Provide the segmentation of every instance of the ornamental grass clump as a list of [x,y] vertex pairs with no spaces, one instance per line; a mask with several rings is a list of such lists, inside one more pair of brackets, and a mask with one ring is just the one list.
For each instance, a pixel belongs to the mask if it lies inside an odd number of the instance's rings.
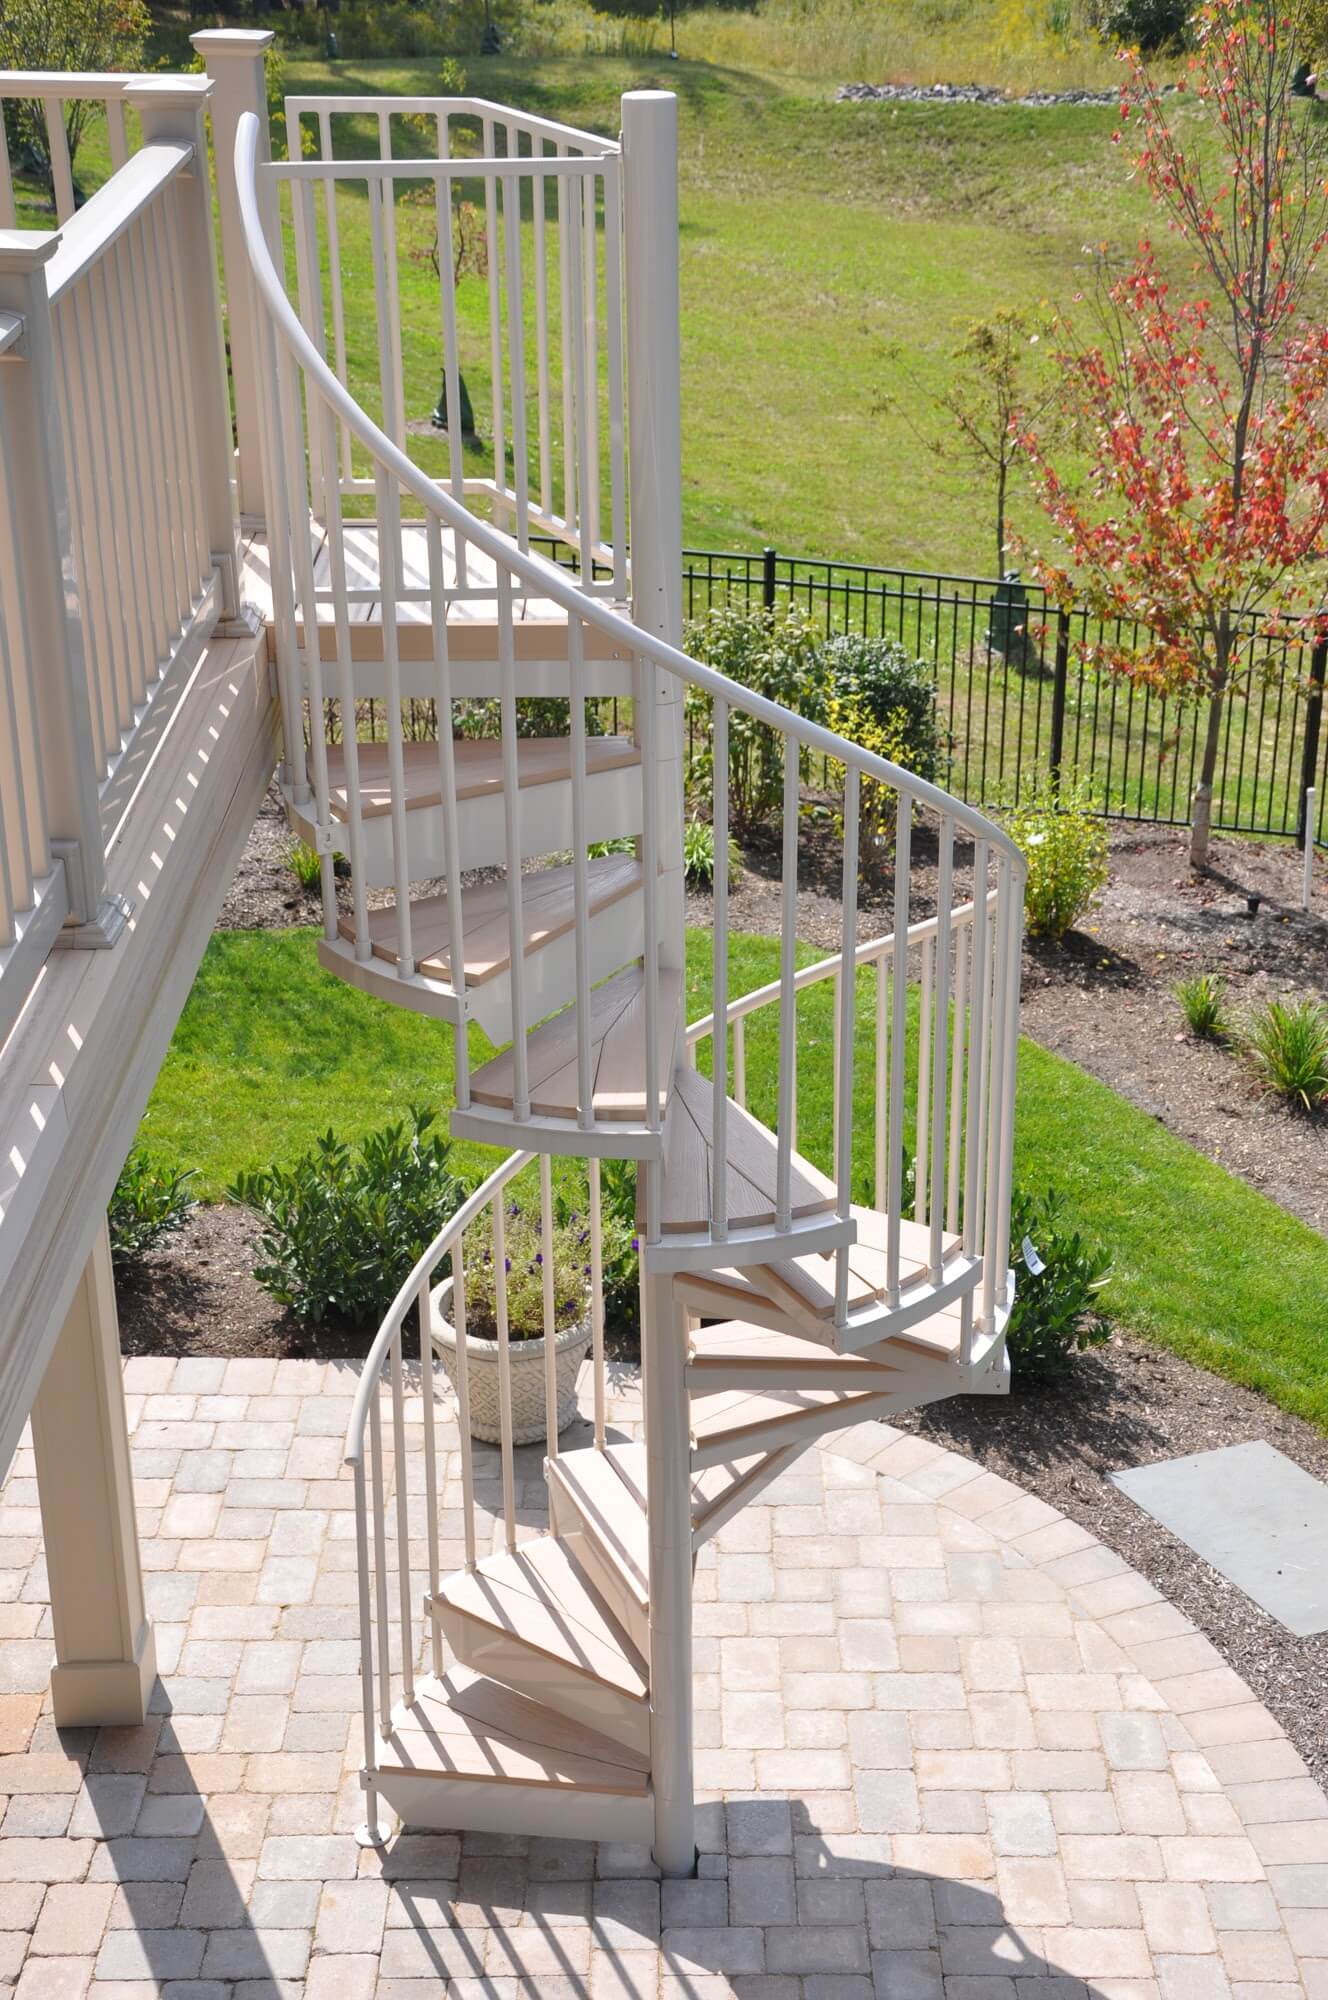
[[1328,1101],[1328,1008],[1320,1001],[1308,998],[1295,1001],[1270,1000],[1253,1011],[1245,1025],[1245,1048],[1264,1086],[1293,1107],[1312,1113]]
[[1107,881],[1107,838],[1104,826],[1090,811],[1086,786],[1034,784],[1018,804],[1003,814],[1004,824],[1026,859],[1028,874],[1025,898],[1026,925],[1029,935],[1059,943],[1090,907],[1094,897]]
[[1226,982],[1220,975],[1209,972],[1178,982],[1172,990],[1182,1010],[1190,1033],[1198,1039],[1223,1043],[1229,1039],[1230,1031],[1224,1009]]

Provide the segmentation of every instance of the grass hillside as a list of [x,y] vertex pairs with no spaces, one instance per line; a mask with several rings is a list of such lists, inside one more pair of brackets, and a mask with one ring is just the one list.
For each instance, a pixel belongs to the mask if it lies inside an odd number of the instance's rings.
[[[1109,139],[1116,117],[1109,108],[835,104],[826,81],[715,64],[640,58],[468,60],[469,87],[489,97],[611,132],[621,91],[645,85],[676,89],[681,111],[685,532],[698,545],[748,547],[769,541],[789,550],[906,566],[990,573],[993,561],[987,492],[966,473],[939,466],[901,415],[878,407],[888,392],[909,400],[925,426],[927,392],[943,385],[961,327],[998,306],[1070,297],[1085,243],[1109,234],[1133,241],[1144,207]],[[290,91],[427,92],[436,67],[430,61],[328,63],[289,60]],[[424,345],[415,400],[422,416],[436,395],[436,300],[422,283],[418,311]]]

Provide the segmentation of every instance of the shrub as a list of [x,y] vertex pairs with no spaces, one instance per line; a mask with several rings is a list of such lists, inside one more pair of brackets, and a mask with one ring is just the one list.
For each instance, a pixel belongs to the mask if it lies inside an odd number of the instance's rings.
[[1228,1029],[1223,1006],[1226,982],[1219,974],[1204,973],[1178,983],[1172,988],[1190,1031],[1197,1039],[1220,1041],[1227,1039]]
[[[897,795],[893,787],[864,776],[859,786],[859,871],[869,879],[880,875],[887,854],[893,849],[897,819]],[[860,694],[834,694],[830,697],[827,718],[830,727],[843,737],[874,754],[894,763],[903,763],[903,725],[896,717],[882,723],[866,705]],[[838,782],[846,782],[845,766],[833,762],[829,768],[838,774]],[[842,837],[845,818],[840,814],[835,823]]]
[[166,1235],[180,1228],[196,1205],[187,1190],[194,1172],[158,1160],[142,1147],[135,1146],[124,1163],[109,1204],[107,1214],[113,1264],[118,1275],[127,1276],[148,1252],[154,1249]]
[[[815,722],[824,720],[825,690],[817,669],[817,650],[811,621],[796,611],[781,613],[736,602],[713,607],[707,616],[689,624],[684,644],[692,655],[750,691],[769,697]],[[778,815],[782,805],[784,774],[783,737],[735,707],[729,710],[729,799],[732,824],[746,832]],[[691,776],[709,798],[713,781],[713,751],[710,697],[701,689],[689,686],[686,696],[687,723],[702,745],[692,760]]]
[[[570,732],[569,699],[557,696],[531,696],[515,700],[517,737],[567,737]],[[457,707],[456,734],[468,738],[497,738],[501,733],[501,702],[497,697],[468,699]],[[588,736],[601,736],[606,733],[599,703],[593,699],[586,704],[586,730]]]
[[1088,17],[1098,37],[1110,45],[1137,47],[1146,54],[1184,47],[1190,39],[1189,20],[1195,9],[1195,0],[1089,0]]
[[[694,817],[687,821],[683,830],[683,859],[685,878],[689,887],[704,889],[713,887],[716,873],[715,832],[712,824]],[[728,844],[728,878],[730,887],[741,872],[741,853],[736,841],[730,837]]]
[[[881,753],[922,779],[935,783],[942,773],[948,746],[938,713],[936,686],[931,666],[895,641],[848,634],[832,638],[818,647],[817,664],[835,698],[869,719],[894,747]],[[842,734],[849,733],[838,723],[831,723]]]
[[433,1113],[415,1108],[410,1118],[369,1134],[354,1151],[330,1131],[292,1166],[241,1174],[229,1191],[235,1200],[254,1210],[264,1222],[255,1277],[271,1295],[301,1317],[317,1323],[330,1313],[357,1327],[377,1324],[407,1272],[468,1193],[451,1169],[451,1143],[433,1131]]
[[1012,1262],[1019,1266],[1014,1304],[1007,1329],[1007,1348],[1021,1375],[1035,1380],[1056,1376],[1070,1366],[1079,1351],[1104,1343],[1110,1330],[1096,1308],[1096,1299],[1110,1272],[1111,1260],[1106,1249],[1088,1242],[1064,1221],[1062,1198],[1053,1190],[1038,1195],[1026,1188],[1015,1187],[1011,1221]]
[[1264,1085],[1293,1105],[1313,1112],[1328,1096],[1328,1007],[1314,999],[1294,1001],[1271,1000],[1252,1012],[1245,1029],[1246,1048]]
[[[540,1216],[514,1198],[507,1201],[504,1209],[506,1288],[509,1336],[515,1340],[535,1340],[544,1336],[544,1254]],[[588,1310],[591,1273],[590,1230],[586,1216],[571,1211],[561,1220],[555,1215],[552,1235],[554,1283],[554,1329],[559,1334],[579,1324]],[[480,1254],[466,1258],[466,1311],[467,1331],[478,1338],[497,1339],[497,1273],[491,1241]]]
[[1105,827],[1089,810],[1085,785],[1053,787],[1050,783],[1033,785],[1023,801],[1004,815],[1005,825],[1026,858],[1028,869],[1025,906],[1028,934],[1059,942],[1082,915],[1107,879],[1107,839]]

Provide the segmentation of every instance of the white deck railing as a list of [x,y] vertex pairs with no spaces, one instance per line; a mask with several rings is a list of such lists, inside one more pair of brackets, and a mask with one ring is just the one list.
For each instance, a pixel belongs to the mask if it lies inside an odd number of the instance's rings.
[[[408,417],[422,418],[441,381],[446,409],[446,483],[454,498],[492,511],[525,549],[531,530],[557,536],[574,552],[582,587],[593,588],[597,565],[607,572],[601,588],[621,601],[627,594],[620,152],[613,142],[475,98],[291,97],[286,104],[289,161],[271,169],[267,188],[274,205],[288,188],[290,225],[296,245],[300,314],[306,333],[349,390],[344,259],[351,251],[357,279],[367,245],[376,316],[376,366],[356,375],[354,398],[373,413],[398,450],[406,451]],[[438,369],[426,383],[413,385],[421,406],[408,413],[401,317],[401,266],[408,253],[399,242],[398,207],[421,196],[435,237],[439,275]],[[309,498],[321,516],[348,497],[378,494],[375,471],[342,423],[334,466],[324,470],[316,437],[309,455]],[[463,363],[453,243],[460,213],[473,215],[472,271],[486,291],[487,351]],[[459,380],[468,366],[472,382],[486,369],[489,474],[467,475]],[[467,569],[466,541],[448,536],[449,587],[454,595],[493,597],[492,571]],[[436,159],[393,157],[403,119],[433,134]],[[375,120],[381,157],[371,161],[337,149],[365,116]],[[428,603],[430,579],[422,573],[402,581],[401,602]],[[316,132],[319,157],[301,159],[301,129]],[[376,586],[350,582],[350,604],[376,596]]]
[[[63,99],[115,90],[112,131],[124,137],[123,111],[132,108],[142,147],[130,157],[117,141],[118,170],[56,232],[0,231],[0,761],[4,788],[0,879],[0,1036],[11,1026],[52,943],[113,943],[126,912],[107,892],[106,858],[200,649],[220,618],[238,615],[237,530],[231,486],[232,441],[221,336],[204,113],[210,85],[201,78],[45,80],[54,131]],[[41,79],[0,72],[0,99],[32,95]]]
[[13,154],[11,146],[13,111],[5,108],[29,105],[39,112],[45,135],[56,219],[61,225],[72,219],[77,205],[66,119],[72,108],[98,106],[105,118],[112,173],[124,167],[130,157],[130,128],[126,119],[126,94],[144,79],[117,73],[70,73],[54,71],[0,71],[0,230],[16,227]]

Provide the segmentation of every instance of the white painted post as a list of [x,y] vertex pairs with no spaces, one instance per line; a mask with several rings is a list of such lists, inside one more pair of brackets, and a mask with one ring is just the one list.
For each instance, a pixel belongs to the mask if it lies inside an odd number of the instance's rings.
[[113,944],[123,927],[126,911],[108,897],[83,632],[83,610],[71,536],[71,514],[45,265],[57,247],[57,234],[0,231],[0,308],[23,318],[22,340],[3,361],[7,443],[15,465],[24,467],[25,504],[14,512],[17,568],[23,583],[36,722],[52,850],[65,866],[70,915],[59,942],[91,948]]
[[59,1727],[142,1724],[155,1675],[154,1639],[145,1611],[122,1380],[118,1328],[108,1232],[104,1219],[32,1407],[32,1430],[55,1641],[52,1693],[55,1721]]
[[[638,625],[678,647],[682,641],[682,574],[679,287],[677,168],[677,100],[673,93],[645,90],[626,93],[621,100],[622,118],[627,344],[629,388],[630,512],[632,615]],[[661,867],[659,913],[662,963],[675,969],[682,965],[684,901],[682,867],[683,773],[683,687],[678,678],[653,668],[657,678],[656,733]]]
[[275,37],[268,31],[209,30],[191,36],[214,86],[211,102],[213,138],[237,442],[236,467],[237,504],[242,523],[261,524],[264,512],[257,320],[251,302],[251,285],[234,171],[235,135],[242,114],[251,111],[258,117],[258,163],[271,159],[264,62],[265,53]]
[[175,184],[179,202],[175,243],[181,261],[178,273],[188,348],[186,355],[202,491],[199,500],[209,551],[219,577],[221,621],[232,625],[240,616],[238,527],[231,481],[232,440],[229,398],[227,390],[204,110],[215,86],[205,77],[147,79],[126,89],[124,102],[140,114],[144,145],[165,142],[191,143],[195,150],[193,166]]
[[1311,908],[1313,888],[1313,864],[1316,818],[1316,789],[1310,786],[1305,792],[1304,822],[1305,830],[1303,858],[1303,877],[1302,900],[1303,909],[1308,912]]
[[[633,617],[641,627],[678,646],[682,636],[680,378],[676,97],[668,92],[638,91],[623,96],[622,112]],[[690,1875],[695,1865],[692,1728],[690,1428],[686,1384],[686,1321],[667,1276],[642,1277],[650,1595],[651,1771],[655,1802],[655,1860],[667,1876]],[[682,849],[683,779],[683,689],[677,679],[645,662],[656,683],[652,722],[659,858],[658,917],[661,962],[681,969],[684,951]],[[647,1188],[646,1214],[659,1215],[658,1188]],[[657,1178],[661,1169],[652,1163],[642,1171]]]

